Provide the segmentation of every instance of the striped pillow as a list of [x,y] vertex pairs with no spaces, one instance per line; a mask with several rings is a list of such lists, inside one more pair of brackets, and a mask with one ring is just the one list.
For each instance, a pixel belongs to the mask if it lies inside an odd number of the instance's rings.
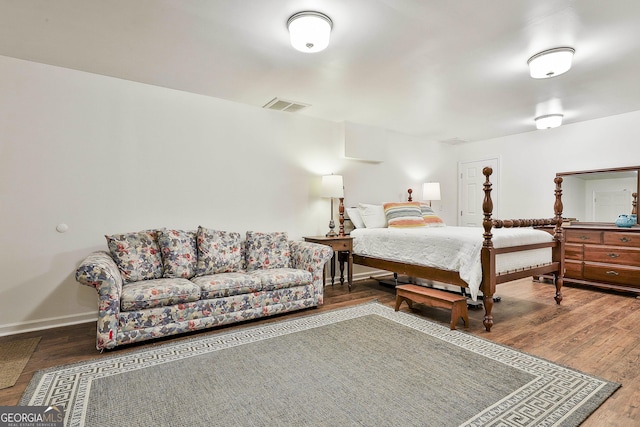
[[423,218],[426,226],[431,227],[442,227],[447,225],[444,222],[434,211],[431,206],[424,204],[420,205]]
[[421,227],[425,226],[425,222],[422,213],[420,205],[418,202],[392,202],[388,203],[384,203],[383,206],[386,218],[388,223],[388,227],[393,228],[398,228]]

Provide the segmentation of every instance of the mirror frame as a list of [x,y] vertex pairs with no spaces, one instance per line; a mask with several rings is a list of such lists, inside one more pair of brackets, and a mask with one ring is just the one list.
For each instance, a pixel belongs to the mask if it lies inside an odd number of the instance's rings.
[[[638,193],[640,190],[640,166],[629,166],[627,167],[623,167],[603,169],[585,170],[581,171],[563,172],[556,173],[556,177],[563,177],[582,174],[599,173],[616,172],[635,171],[637,176],[636,189],[634,193],[632,193],[633,199],[633,203],[631,213],[637,215],[637,201]],[[574,223],[577,225],[594,225],[611,224],[607,222],[586,222],[580,221]],[[638,224],[637,217],[636,219],[636,227]]]

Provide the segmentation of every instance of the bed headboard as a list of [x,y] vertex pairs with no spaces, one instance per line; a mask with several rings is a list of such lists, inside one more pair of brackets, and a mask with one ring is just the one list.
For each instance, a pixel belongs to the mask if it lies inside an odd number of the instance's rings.
[[[485,194],[482,206],[484,218],[482,225],[484,229],[484,247],[493,248],[491,228],[509,228],[554,225],[554,237],[556,241],[563,241],[562,220],[563,205],[562,200],[562,177],[556,176],[554,180],[555,186],[554,218],[530,219],[513,219],[501,220],[492,218],[493,212],[493,202],[491,197],[492,185],[490,178],[493,172],[492,167],[484,167],[482,172],[485,177],[485,181],[483,185],[483,190]],[[409,187],[408,191],[408,201],[411,202],[413,190]]]

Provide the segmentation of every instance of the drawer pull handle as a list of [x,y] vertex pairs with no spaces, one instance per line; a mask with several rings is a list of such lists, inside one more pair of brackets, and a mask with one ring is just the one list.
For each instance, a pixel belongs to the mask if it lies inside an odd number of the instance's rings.
[[621,237],[623,238],[619,238],[620,241],[626,243],[626,242],[630,242],[632,240],[626,237]]
[[609,275],[618,276],[619,274],[615,271],[609,270],[611,271],[607,271],[606,274]]
[[615,253],[610,253],[606,255],[611,258],[616,258],[620,256],[619,254]]
[[590,238],[587,236],[583,235],[579,237],[579,238],[583,240],[587,240]]

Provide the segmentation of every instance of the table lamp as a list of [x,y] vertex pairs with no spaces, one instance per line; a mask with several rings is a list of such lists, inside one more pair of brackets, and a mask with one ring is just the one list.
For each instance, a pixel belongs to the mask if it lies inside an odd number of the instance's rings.
[[322,177],[322,197],[330,198],[331,202],[331,215],[329,225],[330,230],[326,235],[326,237],[334,237],[338,236],[334,229],[335,228],[333,208],[333,202],[334,198],[339,198],[340,200],[341,219],[340,232],[340,236],[344,236],[343,216],[344,209],[343,205],[344,195],[343,177],[340,175],[335,175],[326,175]]
[[440,182],[429,182],[423,184],[423,200],[429,201],[429,206],[431,206],[431,201],[436,200],[441,200],[440,186]]

